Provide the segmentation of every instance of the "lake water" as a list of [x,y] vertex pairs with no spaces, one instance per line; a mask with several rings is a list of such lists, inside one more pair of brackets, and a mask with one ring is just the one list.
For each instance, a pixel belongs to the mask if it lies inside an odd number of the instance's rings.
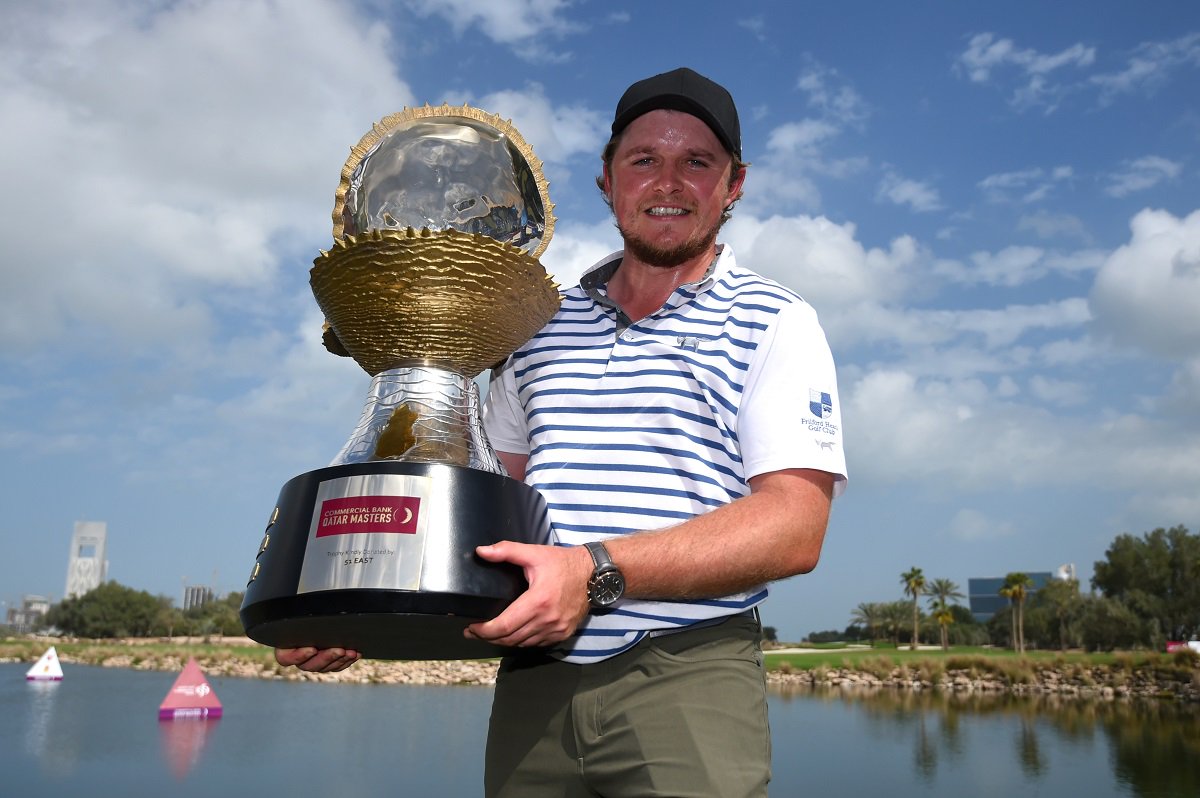
[[[157,721],[157,708],[178,674],[73,666],[62,683],[26,683],[28,664],[0,664],[0,794],[22,798],[41,796],[142,796],[285,795],[289,798],[312,796],[473,796],[481,794],[483,747],[492,692],[490,688],[343,685],[209,678],[226,711],[220,720]],[[1200,794],[1200,707],[1160,703],[1127,704],[986,697],[962,700],[931,693],[884,692],[851,695],[772,691],[770,705],[774,742],[772,796],[956,796],[1141,796],[1193,798]]]

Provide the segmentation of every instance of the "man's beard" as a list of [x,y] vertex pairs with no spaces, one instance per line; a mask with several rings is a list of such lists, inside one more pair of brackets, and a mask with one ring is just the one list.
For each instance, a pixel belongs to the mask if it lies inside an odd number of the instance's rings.
[[721,224],[719,219],[711,228],[678,244],[670,246],[662,246],[654,244],[626,231],[618,221],[616,225],[623,238],[625,250],[639,260],[651,266],[663,268],[672,268],[680,265],[709,251],[715,243]]

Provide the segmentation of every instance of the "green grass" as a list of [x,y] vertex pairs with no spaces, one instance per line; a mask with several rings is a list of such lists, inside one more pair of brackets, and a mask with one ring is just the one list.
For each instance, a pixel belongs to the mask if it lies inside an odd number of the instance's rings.
[[204,661],[219,661],[234,658],[251,661],[268,660],[274,664],[272,649],[258,644],[241,644],[207,641],[203,638],[195,638],[190,642],[140,641],[134,644],[111,640],[49,641],[24,638],[7,638],[0,641],[0,658],[33,662],[53,643],[61,658],[94,665],[109,658],[125,656],[136,662],[167,657],[185,658],[192,656]]
[[973,665],[978,668],[981,663],[993,663],[998,671],[1006,663],[1019,662],[1030,665],[1043,664],[1047,666],[1075,665],[1084,666],[1113,665],[1119,662],[1137,666],[1171,662],[1172,654],[1142,653],[1028,651],[1023,655],[1004,649],[965,646],[950,648],[948,652],[937,649],[911,650],[905,647],[864,649],[839,648],[800,653],[782,653],[766,652],[768,669],[780,669],[786,664],[792,670],[810,670],[816,668],[849,668],[877,672],[885,665],[890,667],[905,666],[915,669],[927,662],[934,669],[968,669]]

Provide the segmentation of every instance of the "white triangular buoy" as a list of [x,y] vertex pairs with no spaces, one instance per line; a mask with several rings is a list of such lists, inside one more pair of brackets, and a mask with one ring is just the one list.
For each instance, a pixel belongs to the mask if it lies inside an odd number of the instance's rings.
[[63,679],[63,672],[56,651],[55,647],[51,646],[26,673],[26,680],[33,681],[59,681]]

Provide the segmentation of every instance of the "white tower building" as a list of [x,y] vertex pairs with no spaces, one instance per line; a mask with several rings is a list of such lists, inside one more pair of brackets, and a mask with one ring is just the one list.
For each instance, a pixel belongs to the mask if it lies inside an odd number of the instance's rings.
[[101,585],[106,579],[107,571],[106,546],[107,522],[87,521],[80,521],[75,523],[68,564],[66,585],[64,597],[69,598],[80,596]]

